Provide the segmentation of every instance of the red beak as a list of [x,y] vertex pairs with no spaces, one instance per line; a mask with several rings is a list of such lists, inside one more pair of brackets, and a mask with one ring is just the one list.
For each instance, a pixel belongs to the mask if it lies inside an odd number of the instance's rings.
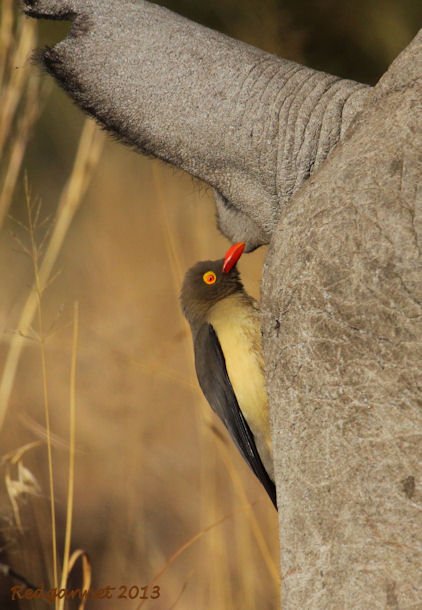
[[232,245],[228,250],[225,255],[222,270],[224,273],[228,273],[236,264],[240,258],[245,248],[245,242],[239,242]]

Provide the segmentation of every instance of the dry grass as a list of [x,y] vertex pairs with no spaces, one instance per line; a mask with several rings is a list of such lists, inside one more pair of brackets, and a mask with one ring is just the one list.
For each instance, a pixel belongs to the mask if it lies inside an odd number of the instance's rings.
[[[96,166],[103,146],[104,137],[91,120],[86,120],[77,151],[71,175],[65,186],[57,209],[56,220],[44,255],[41,262],[39,249],[33,233],[37,228],[29,217],[28,230],[30,238],[31,257],[34,267],[34,285],[23,307],[14,337],[11,342],[10,348],[5,363],[0,382],[0,428],[4,420],[23,344],[30,331],[34,316],[37,312],[40,319],[40,300],[51,279],[51,274],[59,253],[75,214],[82,201],[91,176],[92,169]],[[42,341],[43,333],[40,327],[39,332]],[[26,202],[31,198],[26,192]],[[27,214],[32,214],[30,205]]]
[[0,206],[0,228],[2,226],[13,196],[31,130],[39,114],[40,109],[39,98],[39,74],[31,68],[29,59],[30,53],[36,45],[36,24],[28,20],[16,20],[13,7],[13,0],[3,0],[1,11],[0,34],[0,134],[1,167]]
[[[10,0],[2,5],[0,69],[2,99],[14,100],[0,108],[0,133],[7,143],[1,155],[0,212],[11,215],[0,235],[0,325],[0,444],[4,476],[0,533],[5,542],[0,558],[37,585],[64,585],[70,572],[69,586],[100,586],[160,586],[161,598],[143,600],[113,599],[113,610],[141,607],[159,610],[257,608],[278,608],[278,539],[276,517],[269,501],[234,449],[199,392],[193,370],[189,332],[179,310],[178,293],[184,270],[201,257],[221,257],[228,243],[216,232],[210,195],[186,177],[156,162],[151,162],[108,140],[102,156],[104,137],[90,121],[86,121],[56,89],[37,124],[38,111],[29,117],[30,95],[39,100],[39,82],[26,58],[35,45],[34,23],[14,19]],[[248,256],[240,268],[250,290],[257,295],[263,252]],[[10,608],[7,588],[13,582],[0,576],[0,606]],[[23,168],[33,194],[25,198]],[[65,135],[81,130],[76,147]],[[106,602],[90,600],[87,608],[103,608]],[[10,66],[20,66],[12,80]],[[63,610],[67,605],[57,601],[55,610]],[[33,608],[44,608],[46,604],[31,603]],[[42,197],[42,207],[32,203]],[[36,129],[29,145],[31,127]]]

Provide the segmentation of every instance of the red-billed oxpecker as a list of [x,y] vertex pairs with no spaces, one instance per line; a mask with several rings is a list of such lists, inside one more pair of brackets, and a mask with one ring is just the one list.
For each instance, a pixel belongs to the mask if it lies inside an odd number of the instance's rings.
[[184,314],[190,324],[194,346],[196,371],[200,386],[209,404],[223,422],[242,455],[265,488],[273,503],[277,508],[273,471],[271,440],[268,411],[268,401],[265,386],[261,345],[261,331],[259,310],[255,301],[245,292],[236,265],[245,247],[245,243],[236,243],[228,250],[224,259],[198,262],[186,274],[181,293],[181,302]]

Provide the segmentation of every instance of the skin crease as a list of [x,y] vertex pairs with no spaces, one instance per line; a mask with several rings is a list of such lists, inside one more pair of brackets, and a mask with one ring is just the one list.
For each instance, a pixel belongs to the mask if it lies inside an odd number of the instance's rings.
[[[223,260],[199,262],[187,272],[182,289],[181,296],[182,309],[191,327],[195,349],[198,349],[196,340],[205,324],[211,324],[216,334],[224,356],[226,370],[240,409],[253,435],[257,451],[268,475],[273,480],[273,469],[271,435],[269,422],[268,401],[265,385],[264,368],[261,345],[261,333],[260,314],[257,303],[246,293],[240,280],[239,274],[234,266],[227,274],[222,272]],[[203,279],[211,274],[215,274],[216,282],[208,285]],[[203,391],[211,406],[219,414],[211,399]],[[212,351],[206,358],[211,369]],[[198,376],[202,388],[200,371]]]

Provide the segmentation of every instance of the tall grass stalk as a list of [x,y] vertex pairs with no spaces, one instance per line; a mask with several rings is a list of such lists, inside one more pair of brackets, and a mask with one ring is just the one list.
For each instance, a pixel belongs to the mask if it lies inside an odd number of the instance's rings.
[[[92,578],[92,572],[91,563],[87,553],[84,550],[78,549],[71,554],[69,558],[68,565],[67,574],[70,574],[74,567],[77,561],[80,560],[82,565],[82,582],[80,588],[84,591],[90,590]],[[84,610],[88,598],[84,597],[79,604],[78,610]]]
[[7,213],[11,205],[14,192],[22,166],[31,131],[33,126],[38,118],[40,113],[40,79],[38,74],[31,74],[25,93],[24,107],[16,128],[14,136],[9,148],[8,160],[5,164],[5,168],[0,189],[0,228],[2,226]]
[[31,130],[39,113],[39,100],[40,78],[38,70],[32,65],[30,59],[32,51],[36,47],[37,33],[35,22],[15,15],[14,2],[10,0],[3,0],[1,13],[0,36],[0,152],[2,160],[2,167],[0,193],[0,228],[11,204],[13,194],[20,171]]
[[[70,378],[69,422],[69,456],[68,481],[65,539],[64,543],[63,562],[60,587],[65,590],[69,572],[70,548],[71,542],[73,511],[75,469],[75,448],[76,426],[76,377],[77,359],[79,324],[79,304],[75,302],[74,309],[72,350]],[[64,597],[58,602],[58,610],[64,610]]]
[[[207,436],[208,429],[207,422],[210,415],[203,417],[199,409],[195,409],[191,415],[195,418],[197,432],[201,442],[200,499],[200,520],[201,532],[209,531],[203,524],[215,521],[217,513],[217,506],[215,494],[215,469],[209,469],[209,464],[211,460],[211,455],[205,455],[204,449],[208,447]],[[163,180],[160,174],[161,167],[155,162],[152,169],[154,188],[159,209],[160,219],[160,226],[163,233],[167,256],[169,261],[174,290],[176,307],[180,306],[178,298],[183,278],[183,274],[180,254],[177,247],[168,212],[167,203],[169,199],[164,197],[162,184]],[[213,563],[211,567],[214,572],[212,580],[214,584],[214,591],[218,591],[219,596],[227,581],[223,573],[228,574],[221,562]],[[221,536],[219,531],[214,531],[206,540],[206,553],[219,547],[224,540]],[[203,590],[200,595],[199,606],[204,607],[209,606],[208,590]],[[183,341],[180,347],[184,360],[188,363],[188,350],[186,341]],[[200,404],[203,404],[203,399],[198,396],[200,392],[196,391]],[[193,542],[202,537],[202,534],[192,538]],[[209,476],[204,476],[206,470]]]
[[28,74],[31,69],[30,60],[31,53],[36,45],[36,24],[27,19],[20,18],[17,25],[17,31],[13,33],[13,6],[6,0],[3,10],[5,17],[5,31],[1,34],[6,47],[2,55],[2,83],[0,114],[0,150],[4,150],[4,146],[8,137],[12,130],[14,118],[27,85]]
[[48,387],[47,367],[44,326],[43,316],[41,302],[44,288],[41,282],[39,266],[39,261],[40,255],[35,234],[36,219],[33,214],[34,212],[27,184],[26,186],[26,203],[28,219],[28,229],[30,240],[31,257],[33,262],[34,284],[34,297],[38,320],[38,335],[40,350],[44,411],[47,439],[48,471],[48,475],[50,498],[50,508],[52,543],[53,575],[53,583],[54,587],[58,587],[57,541],[54,483],[54,477],[51,440],[50,436],[51,430]]
[[6,68],[13,39],[13,25],[14,21],[13,0],[3,0],[1,11],[0,28],[0,47],[1,51],[0,58],[0,84],[1,90],[3,90]]
[[[48,285],[52,271],[74,216],[82,201],[102,151],[105,137],[92,120],[87,118],[83,128],[71,175],[61,195],[54,225],[43,259],[39,266],[39,289],[42,293]],[[34,285],[22,309],[16,333],[13,337],[9,348],[0,382],[0,429],[3,424],[7,409],[25,336],[29,333],[37,309],[38,299],[36,286]]]

